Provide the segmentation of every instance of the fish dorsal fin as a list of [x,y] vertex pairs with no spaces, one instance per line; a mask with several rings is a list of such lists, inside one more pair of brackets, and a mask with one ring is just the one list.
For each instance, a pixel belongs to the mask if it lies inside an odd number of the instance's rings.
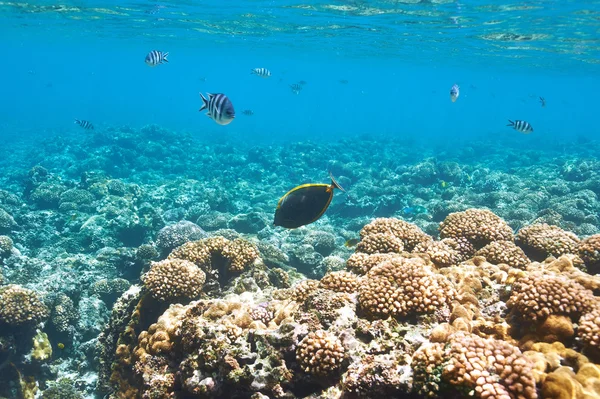
[[329,171],[329,175],[331,180],[331,187],[336,188],[342,191],[342,192],[346,192],[346,191],[336,180],[333,175],[331,171]]

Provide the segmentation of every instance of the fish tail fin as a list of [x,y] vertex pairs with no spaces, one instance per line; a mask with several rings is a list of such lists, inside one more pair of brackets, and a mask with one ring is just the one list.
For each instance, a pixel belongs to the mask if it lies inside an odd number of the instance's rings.
[[203,104],[199,110],[199,112],[203,111],[203,110],[208,108],[208,100],[204,97],[202,93],[200,93],[201,98],[203,102]]
[[509,120],[508,120],[509,122],[510,123],[505,126],[514,126],[515,124],[513,121]]
[[74,121],[75,124],[80,124],[81,123],[80,120],[76,119]]
[[168,63],[169,61],[167,57],[169,56],[169,52],[165,52],[164,54],[163,52],[163,62],[164,62]]
[[329,175],[331,179],[332,187],[341,190],[342,192],[346,192],[346,191],[336,180],[331,172],[332,171],[329,171]]
[[251,69],[251,73],[250,71],[251,74],[256,74],[256,73],[255,69]]

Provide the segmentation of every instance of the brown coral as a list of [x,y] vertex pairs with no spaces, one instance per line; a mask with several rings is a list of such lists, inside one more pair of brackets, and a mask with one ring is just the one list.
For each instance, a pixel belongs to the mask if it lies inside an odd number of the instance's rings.
[[397,258],[382,263],[370,270],[363,283],[359,288],[359,304],[366,313],[376,317],[386,317],[390,316],[401,317],[414,314],[434,312],[448,304],[457,295],[451,284],[444,276],[434,273],[431,267],[421,258]]
[[577,333],[579,338],[586,346],[597,349],[600,349],[600,304],[596,303],[594,307],[590,311],[583,314],[579,321],[579,327]]
[[453,387],[458,391],[470,391],[475,397],[500,399],[511,398],[533,399],[537,398],[536,385],[532,372],[533,364],[518,348],[505,341],[488,338],[482,338],[475,335],[463,332],[457,332],[449,337],[448,344],[438,343],[422,346],[413,357],[412,367],[415,371],[415,386],[420,393],[434,396],[444,394],[439,391],[442,382]]
[[255,245],[242,239],[236,239],[231,241],[221,236],[218,236],[200,240],[188,242],[176,248],[167,257],[171,259],[175,258],[187,260],[196,264],[207,272],[213,269],[223,269],[229,272],[240,272],[244,270],[260,257],[259,251]]
[[403,251],[404,247],[402,240],[388,233],[376,233],[365,236],[359,243],[356,248],[356,252],[361,252],[369,254],[382,253],[399,253]]
[[299,282],[291,288],[290,298],[297,302],[302,302],[313,292],[319,287],[319,281],[310,279]]
[[314,332],[310,332],[298,345],[296,352],[296,357],[300,367],[305,373],[317,376],[331,376],[340,370],[345,357],[345,350],[340,340],[334,335],[323,330],[319,330]]
[[483,209],[467,209],[469,210],[449,214],[440,225],[440,238],[456,238],[463,237],[467,239],[477,248],[481,248],[491,242],[504,240],[509,241],[513,240],[513,232],[510,226],[502,219],[490,211]]
[[402,241],[404,249],[410,252],[417,245],[424,242],[430,241],[432,238],[425,233],[416,225],[394,218],[377,218],[362,228],[360,235],[363,240],[370,235],[379,234],[386,234],[394,236]]
[[541,223],[543,224],[534,224],[520,229],[517,235],[517,244],[524,249],[525,253],[531,258],[537,260],[543,260],[550,256],[558,257],[564,254],[577,254],[577,250],[579,245],[579,238],[573,233],[564,230],[557,226]]
[[472,244],[465,238],[460,237],[458,238],[445,238],[440,241],[430,241],[419,244],[414,248],[414,252],[427,254],[434,264],[439,267],[446,267],[455,265],[470,258],[475,251]]
[[600,272],[600,234],[596,234],[580,242],[578,249],[578,253],[580,257],[586,265],[591,274],[595,274]]
[[361,275],[365,274],[372,268],[378,264],[384,261],[392,259],[402,255],[395,253],[386,253],[368,254],[357,252],[350,256],[346,262],[346,266],[349,270]]
[[494,241],[477,251],[475,255],[485,257],[487,261],[493,264],[498,264],[503,263],[515,268],[524,269],[530,262],[530,261],[521,248],[516,245],[511,241]]
[[357,292],[359,284],[357,276],[349,272],[343,271],[338,271],[336,272],[332,272],[326,275],[321,279],[320,283],[320,287],[323,288],[338,292],[342,292],[351,293]]
[[21,287],[17,285],[10,285],[0,288],[0,322],[12,327],[16,327],[26,325],[34,325],[46,319],[49,315],[49,310],[35,291]]
[[552,314],[570,316],[576,319],[582,313],[592,309],[595,300],[591,291],[587,290],[578,283],[562,275],[534,272],[520,279],[515,283],[507,306],[513,308],[522,319],[536,320],[545,318]]
[[158,262],[153,262],[150,271],[144,275],[143,280],[153,298],[163,301],[182,300],[189,300],[197,298],[200,294],[204,283],[206,279],[206,274],[193,263],[189,261],[180,259],[168,259]]

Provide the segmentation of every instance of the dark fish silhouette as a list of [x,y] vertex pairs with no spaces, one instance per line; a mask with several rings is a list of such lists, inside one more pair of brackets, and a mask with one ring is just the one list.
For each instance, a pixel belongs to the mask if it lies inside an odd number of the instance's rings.
[[330,172],[331,184],[306,184],[295,187],[284,195],[278,202],[274,219],[274,225],[292,229],[313,223],[319,219],[327,209],[332,200],[335,188],[345,192],[345,191],[336,181]]
[[542,107],[545,107],[546,106],[546,102],[545,98],[541,97],[539,97],[540,102]]
[[295,83],[296,84],[291,84],[290,87],[293,93],[297,95],[300,93],[303,88],[303,86],[299,84]]
[[241,112],[243,113],[243,114],[247,116],[251,116],[255,114],[254,113],[252,110],[248,109]]
[[79,125],[80,126],[84,129],[89,130],[93,130],[94,128],[93,124],[90,122],[85,120],[81,120],[75,119],[75,121],[74,123]]

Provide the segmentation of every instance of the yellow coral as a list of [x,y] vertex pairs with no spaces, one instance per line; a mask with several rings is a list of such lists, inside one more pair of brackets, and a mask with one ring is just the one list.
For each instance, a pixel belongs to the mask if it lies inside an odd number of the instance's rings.
[[32,359],[40,361],[44,361],[50,359],[52,355],[52,345],[51,345],[47,334],[38,329],[36,330],[36,334],[33,338],[33,348],[31,354]]

